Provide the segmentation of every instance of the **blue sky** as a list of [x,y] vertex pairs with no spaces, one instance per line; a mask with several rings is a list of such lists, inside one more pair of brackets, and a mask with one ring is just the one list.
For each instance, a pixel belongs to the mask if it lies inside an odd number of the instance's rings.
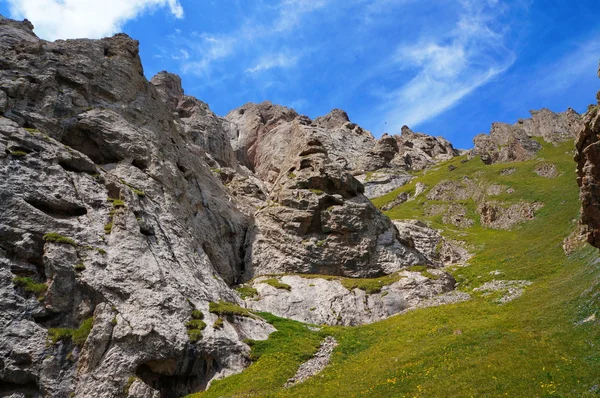
[[600,54],[600,9],[597,0],[477,0],[217,0],[0,0],[0,14],[16,18],[28,17],[36,26],[36,34],[46,39],[85,37],[98,38],[122,31],[139,40],[143,64],[148,78],[164,69],[181,75],[185,92],[207,102],[213,111],[221,115],[245,103],[267,100],[290,107],[313,118],[337,108],[345,109],[353,120],[379,137],[383,132],[398,133],[402,125],[433,135],[442,135],[461,148],[472,148],[472,139],[477,133],[488,132],[493,121],[515,122],[519,118],[528,117],[528,110],[546,107],[559,112],[570,106],[580,113],[593,101],[600,85],[596,72]]

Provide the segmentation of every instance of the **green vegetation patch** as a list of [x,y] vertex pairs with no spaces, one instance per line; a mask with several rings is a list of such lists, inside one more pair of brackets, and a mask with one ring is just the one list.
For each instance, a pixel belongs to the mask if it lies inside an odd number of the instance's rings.
[[323,195],[324,193],[325,192],[319,189],[309,189],[313,194],[318,195]]
[[14,150],[16,151],[10,151],[10,155],[14,157],[23,157],[27,155],[28,153],[24,151],[18,150]]
[[43,283],[39,283],[35,282],[32,278],[28,277],[15,277],[12,281],[15,286],[21,287],[27,292],[33,293],[38,295],[43,294],[47,290],[48,286]]
[[258,295],[258,293],[257,289],[250,287],[246,286],[242,286],[235,289],[238,293],[242,299],[252,298]]
[[254,317],[253,313],[247,309],[240,306],[236,304],[220,300],[217,302],[209,302],[209,312],[213,313],[220,316],[234,315],[241,316],[250,317]]
[[300,364],[313,357],[325,336],[326,332],[314,331],[299,322],[277,317],[268,313],[258,313],[261,317],[274,326],[277,330],[271,334],[268,340],[262,341],[250,341],[246,342],[251,346],[251,358],[253,362],[244,373],[235,375],[222,380],[213,381],[209,390],[188,396],[188,398],[267,396],[271,393],[280,389],[296,372]]
[[380,293],[383,287],[394,283],[398,281],[404,277],[396,273],[377,278],[342,278],[341,282],[344,287],[349,290],[358,289],[364,290],[368,294]]
[[216,329],[221,329],[223,327],[224,323],[224,322],[223,318],[219,317],[218,317],[213,324],[213,328]]
[[78,346],[83,346],[93,326],[94,317],[90,317],[83,321],[79,328],[75,329],[67,328],[52,328],[48,329],[48,339],[52,344],[56,344],[60,341],[66,342],[71,341]]
[[107,198],[107,201],[111,203],[114,208],[122,208],[126,206],[125,200],[113,198],[108,197],[110,198]]
[[72,239],[59,234],[55,232],[48,232],[50,233],[46,233],[43,237],[44,241],[49,242],[57,243],[66,244],[76,247],[77,243]]
[[84,271],[86,268],[84,263],[79,263],[74,266],[74,270],[78,272]]
[[264,283],[276,288],[284,290],[291,291],[292,287],[288,284],[282,282],[275,278],[271,278],[260,282],[260,283]]

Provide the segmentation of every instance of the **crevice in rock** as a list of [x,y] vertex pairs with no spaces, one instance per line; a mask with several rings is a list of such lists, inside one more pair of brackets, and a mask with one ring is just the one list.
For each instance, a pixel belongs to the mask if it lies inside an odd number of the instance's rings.
[[139,366],[136,370],[136,376],[140,378],[145,384],[160,392],[162,398],[176,398],[204,390],[211,379],[221,368],[218,362],[211,356],[199,357],[192,347],[183,358],[149,361]]
[[134,159],[131,164],[135,167],[141,170],[141,171],[145,171],[146,170],[148,166],[147,161],[140,159]]
[[1,380],[0,381],[0,398],[5,397],[18,397],[22,396],[27,397],[39,397],[43,396],[43,395],[36,383],[29,382],[22,384],[13,383]]
[[26,203],[33,207],[54,218],[62,219],[79,217],[87,214],[87,210],[85,207],[69,202],[50,202],[32,198],[24,199]]

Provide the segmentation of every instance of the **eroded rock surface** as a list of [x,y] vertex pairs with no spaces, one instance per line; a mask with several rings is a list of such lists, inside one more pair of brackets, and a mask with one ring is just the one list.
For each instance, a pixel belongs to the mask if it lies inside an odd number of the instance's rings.
[[530,111],[532,117],[528,119],[521,119],[516,123],[512,125],[504,123],[493,123],[489,135],[481,134],[475,137],[473,153],[481,157],[482,161],[487,164],[502,162],[523,161],[532,159],[543,146],[533,138],[538,137],[549,143],[557,143],[574,139],[581,128],[583,118],[576,112],[570,108],[566,111],[561,113],[555,113],[547,109],[543,109],[539,111]]
[[266,311],[276,315],[300,321],[315,324],[344,325],[350,326],[371,323],[419,306],[426,301],[454,289],[455,281],[450,274],[438,269],[430,269],[426,273],[407,271],[401,271],[399,280],[389,285],[381,287],[380,292],[370,294],[358,288],[350,289],[345,287],[340,280],[333,278],[321,278],[317,277],[305,278],[300,275],[290,275],[279,277],[279,281],[289,286],[289,290],[275,287],[263,282],[269,278],[261,277],[252,281],[251,286],[257,289],[259,295],[246,300],[249,307],[261,311]]
[[[583,117],[583,125],[578,135],[576,142],[576,152],[575,160],[577,163],[577,181],[580,188],[580,198],[582,205],[581,218],[581,222],[588,227],[587,232],[588,242],[594,246],[600,248],[600,91],[597,96],[598,100],[598,104],[590,107]],[[597,75],[600,77],[600,67]]]
[[[162,397],[178,396],[203,389],[211,379],[242,370],[249,362],[245,338],[265,339],[274,328],[262,321],[238,319],[220,330],[211,328],[216,316],[209,313],[208,302],[222,300],[242,303],[229,286],[243,274],[243,247],[251,219],[226,199],[230,196],[205,161],[205,150],[181,120],[174,120],[173,103],[144,78],[136,42],[123,34],[100,40],[72,40],[50,43],[38,39],[31,31],[31,25],[2,19],[0,25],[2,64],[0,85],[4,100],[0,120],[0,278],[1,304],[0,347],[2,386],[32,396],[120,397],[129,377],[138,377],[137,391],[154,391]],[[68,337],[46,345],[50,328],[77,328],[92,317],[93,323],[85,344],[76,344]],[[186,326],[194,309],[203,313],[207,326],[198,342],[191,341]],[[66,243],[43,237],[53,231]],[[175,84],[164,91],[178,93]]]

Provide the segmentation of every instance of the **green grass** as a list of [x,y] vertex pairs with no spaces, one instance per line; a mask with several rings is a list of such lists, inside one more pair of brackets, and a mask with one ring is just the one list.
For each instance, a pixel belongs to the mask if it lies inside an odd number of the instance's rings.
[[250,317],[254,317],[253,313],[247,309],[240,306],[236,304],[220,300],[217,302],[209,302],[209,312],[222,316],[233,315]]
[[[600,354],[597,348],[600,337],[599,323],[579,323],[593,314],[600,315],[600,263],[598,250],[587,246],[566,257],[561,248],[562,240],[575,228],[579,213],[578,193],[571,152],[572,142],[554,147],[546,143],[536,159],[525,162],[485,166],[478,158],[461,164],[458,158],[419,174],[410,184],[385,197],[373,201],[380,206],[392,200],[401,191],[414,191],[415,182],[424,182],[431,189],[437,182],[447,179],[473,178],[478,171],[478,178],[514,188],[513,194],[503,193],[494,199],[510,203],[521,200],[542,202],[546,205],[537,213],[535,219],[518,225],[511,230],[493,230],[481,226],[472,200],[464,201],[475,224],[465,229],[443,224],[440,216],[425,217],[423,210],[431,202],[426,199],[427,191],[418,198],[391,209],[387,214],[393,217],[421,219],[442,230],[445,236],[465,241],[475,254],[468,266],[451,270],[462,290],[472,293],[472,289],[494,279],[533,281],[521,297],[501,306],[495,298],[474,294],[472,300],[455,304],[416,310],[369,325],[357,327],[326,327],[319,334],[303,329],[301,324],[288,329],[294,322],[281,320],[273,324],[287,336],[273,334],[267,341],[254,343],[252,348],[255,361],[245,372],[214,383],[209,390],[197,397],[554,397],[596,397],[599,393],[590,391],[599,384]],[[315,350],[324,333],[332,334],[340,343],[333,353],[331,364],[319,375],[291,388],[283,389],[285,382],[314,350],[298,348],[307,356],[295,356],[296,341],[311,341]],[[549,180],[535,175],[534,168],[540,160],[555,163],[561,175]],[[502,176],[500,170],[515,166],[515,174]],[[458,168],[449,172],[447,165],[452,164]],[[425,267],[417,272],[428,272]],[[501,275],[490,275],[497,270]]]
[[104,225],[104,231],[107,235],[111,233],[113,228],[113,222],[110,222]]
[[56,344],[60,341],[66,342],[71,341],[78,346],[83,346],[93,326],[94,319],[91,317],[83,321],[79,328],[75,329],[67,328],[52,328],[48,329],[48,339],[51,344]]
[[43,283],[39,283],[35,282],[32,278],[28,277],[15,277],[12,281],[15,286],[21,287],[27,292],[33,293],[38,295],[43,294],[47,290],[48,286]]
[[68,237],[66,237],[55,232],[48,232],[50,233],[46,233],[43,237],[44,241],[49,242],[57,243],[66,244],[76,247],[77,247],[77,243],[72,239]]
[[78,272],[84,271],[86,268],[84,263],[79,263],[74,266],[74,270]]
[[107,198],[107,201],[111,203],[114,208],[122,208],[126,206],[125,201],[121,199],[112,198],[108,197],[110,198]]
[[326,333],[312,331],[305,325],[299,322],[280,318],[267,313],[258,314],[273,325],[278,330],[271,334],[268,341],[249,341],[252,348],[251,357],[254,362],[244,373],[232,376],[226,379],[214,381],[206,392],[189,396],[191,398],[259,396],[264,392],[278,390],[291,377],[295,374],[298,364],[304,362],[312,357],[317,350]]
[[246,286],[242,286],[235,289],[238,293],[242,299],[252,298],[258,295],[258,293],[257,289],[250,287]]
[[289,291],[293,288],[288,284],[286,284],[282,282],[275,278],[271,278],[260,282],[264,283],[276,288]]
[[398,273],[394,273],[389,275],[377,278],[342,278],[341,282],[344,287],[350,290],[357,288],[363,290],[368,294],[379,293],[383,287],[389,285],[398,281],[402,278]]
[[28,153],[24,151],[18,150],[14,150],[16,151],[10,151],[11,156],[16,157],[23,157],[27,155]]

